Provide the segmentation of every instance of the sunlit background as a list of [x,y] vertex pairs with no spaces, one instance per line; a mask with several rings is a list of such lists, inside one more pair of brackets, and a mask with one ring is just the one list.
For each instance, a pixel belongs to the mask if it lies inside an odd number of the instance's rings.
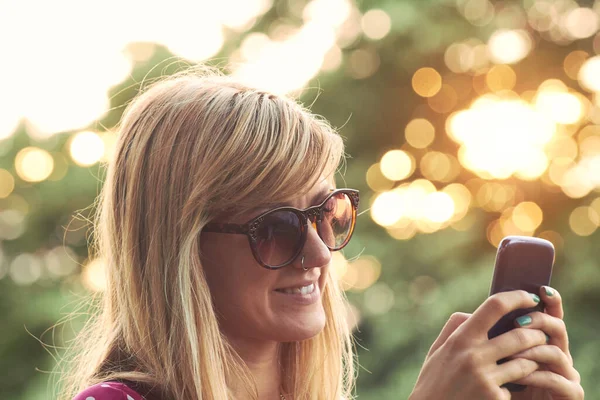
[[45,353],[34,337],[61,347],[77,327],[53,338],[46,330],[73,309],[73,301],[86,293],[102,292],[105,285],[103,260],[88,258],[91,208],[102,182],[102,165],[110,160],[116,138],[114,128],[125,106],[145,80],[182,69],[178,61],[216,64],[249,85],[297,97],[340,127],[351,155],[344,181],[361,190],[362,208],[356,236],[343,253],[334,253],[334,269],[352,304],[352,322],[362,347],[358,394],[365,399],[407,398],[428,348],[452,311],[472,312],[488,294],[496,245],[508,234],[545,237],[556,246],[557,259],[553,281],[564,297],[573,354],[589,398],[600,398],[598,376],[600,294],[600,1],[538,0],[492,2],[487,0],[386,1],[314,0],[264,0],[174,1],[160,5],[145,1],[0,1],[0,216],[0,295],[7,322],[0,334],[1,359],[0,392],[13,399],[51,399],[50,371],[60,348]]

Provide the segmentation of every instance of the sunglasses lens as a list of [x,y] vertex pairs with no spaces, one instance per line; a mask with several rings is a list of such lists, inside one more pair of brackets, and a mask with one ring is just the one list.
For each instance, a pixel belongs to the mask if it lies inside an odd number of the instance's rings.
[[337,193],[330,197],[324,205],[322,209],[321,221],[319,224],[319,233],[322,239],[329,248],[333,250],[338,250],[346,245],[353,230],[355,214],[350,197],[345,193]]
[[274,267],[276,267],[285,263],[294,257],[299,249],[301,243],[302,233],[301,222],[298,215],[289,211],[276,211],[266,215],[257,230],[257,242],[256,242],[258,254],[264,264]]

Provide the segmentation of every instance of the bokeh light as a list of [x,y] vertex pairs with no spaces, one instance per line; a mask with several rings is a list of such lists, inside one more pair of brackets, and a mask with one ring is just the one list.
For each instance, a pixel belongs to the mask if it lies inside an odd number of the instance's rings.
[[342,64],[343,58],[342,50],[336,44],[324,55],[323,63],[321,67],[321,71],[326,72],[330,72],[335,71],[340,68]]
[[331,263],[333,275],[339,280],[343,279],[344,275],[345,275],[348,268],[348,262],[343,253],[344,252],[332,252],[332,259]]
[[4,169],[0,169],[0,199],[6,198],[13,192],[15,185],[14,178],[11,173]]
[[107,282],[106,277],[105,264],[102,259],[96,258],[87,262],[83,269],[81,276],[81,280],[83,284],[88,290],[95,291],[105,291]]
[[458,95],[452,86],[446,84],[442,84],[441,88],[435,95],[431,96],[427,99],[428,104],[431,108],[433,110],[438,113],[448,113],[454,108],[457,103]]
[[557,160],[560,162],[560,160],[565,159],[575,160],[578,154],[578,147],[577,143],[573,137],[565,135],[557,135],[550,141],[546,147],[546,153],[548,157],[554,161]]
[[485,72],[489,66],[490,61],[490,53],[489,49],[487,45],[483,43],[479,43],[478,40],[470,40],[472,46],[473,62],[471,67],[471,71],[477,75],[479,75]]
[[403,215],[404,210],[402,208],[404,199],[401,193],[397,191],[392,191],[388,192],[385,192],[378,195],[373,203],[370,211],[372,219],[378,224],[382,226],[390,226],[397,222]]
[[431,144],[435,137],[435,129],[432,123],[426,119],[422,118],[417,118],[410,121],[405,128],[405,136],[406,142],[415,148],[421,149],[425,148]]
[[514,224],[521,230],[525,232],[533,232],[539,227],[543,219],[543,213],[540,207],[535,202],[522,202],[515,206],[512,213],[512,219]]
[[9,275],[15,284],[20,285],[30,285],[37,281],[42,276],[43,270],[43,263],[38,257],[32,254],[22,253],[16,256],[12,261],[9,268]]
[[457,73],[464,73],[470,70],[474,62],[474,55],[472,50],[470,46],[465,43],[452,43],[446,50],[444,56],[444,60],[446,65],[452,72]]
[[532,28],[538,31],[542,32],[546,32],[555,27],[557,22],[556,13],[550,1],[535,1],[532,5],[528,10],[528,21]]
[[492,92],[496,92],[506,90],[512,90],[516,83],[516,75],[514,71],[510,66],[506,65],[496,65],[491,68],[486,75],[486,83],[489,88]]
[[547,231],[543,231],[536,235],[537,237],[550,241],[554,246],[557,252],[562,250],[564,246],[564,238],[558,232],[551,230],[545,230]]
[[85,132],[80,132],[71,137],[69,148],[69,150],[71,157],[76,164],[82,166],[90,166],[98,162],[104,155],[105,150],[104,146],[104,142],[97,133],[89,131],[83,131]]
[[389,179],[382,174],[380,163],[375,163],[369,167],[366,173],[366,181],[369,187],[374,191],[383,191],[391,189],[394,185],[394,181]]
[[433,183],[425,179],[417,179],[411,182],[403,184],[394,189],[376,196],[371,208],[371,216],[376,223],[387,228],[390,235],[398,240],[408,240],[418,231],[426,233],[430,233],[446,227],[450,223],[463,217],[470,202],[470,195],[464,193],[464,189],[459,186],[446,187],[447,190],[437,191]]
[[114,153],[117,141],[117,133],[113,131],[107,131],[100,134],[99,135],[103,143],[103,147],[104,151],[100,159],[100,161],[107,163],[113,158]]
[[496,17],[494,20],[496,26],[500,28],[507,29],[513,29],[524,28],[527,23],[527,17],[525,11],[521,8],[519,4],[503,4],[503,6],[497,10]]
[[473,185],[474,199],[477,206],[489,212],[499,212],[505,209],[509,206],[512,205],[515,198],[516,192],[515,188],[511,185],[499,182],[485,182],[480,185]]
[[491,60],[498,64],[514,64],[526,57],[532,49],[532,42],[528,33],[523,30],[505,30],[501,29],[493,33],[489,39],[488,44]]
[[600,224],[600,216],[594,208],[587,206],[581,206],[574,209],[571,213],[569,219],[569,226],[574,233],[580,236],[589,236],[594,233]]
[[15,169],[19,177],[23,180],[29,182],[39,182],[44,180],[52,173],[54,166],[53,158],[48,151],[35,147],[25,147],[17,153],[15,160]]
[[598,31],[599,25],[599,16],[594,10],[584,7],[579,7],[568,12],[564,20],[565,29],[569,36],[574,39],[581,39],[589,37],[593,35]]
[[476,26],[484,26],[491,22],[495,14],[494,6],[490,2],[489,0],[470,0],[458,2],[459,10],[470,23]]
[[415,171],[415,162],[413,156],[406,152],[401,150],[390,150],[381,158],[380,167],[383,174],[388,180],[399,181],[407,178]]
[[596,92],[600,91],[600,56],[595,56],[586,60],[582,65],[579,71],[578,78],[581,87],[587,90],[592,92]]
[[75,252],[70,247],[58,246],[45,252],[43,256],[43,260],[46,268],[52,276],[58,278],[70,275],[77,271],[78,263],[78,258]]
[[412,221],[409,221],[405,224],[399,224],[397,223],[387,229],[388,234],[393,238],[397,240],[404,240],[404,241],[412,239],[418,232],[416,224]]
[[552,138],[556,130],[556,125],[540,112],[521,100],[504,100],[491,96],[486,96],[475,102],[469,109],[453,114],[448,123],[448,132],[451,138],[461,145],[458,153],[461,164],[486,179],[505,179],[515,174],[523,179],[533,179],[540,176],[548,167],[548,160],[544,152],[544,147]]
[[465,216],[468,211],[471,204],[472,198],[471,194],[467,187],[459,183],[453,183],[443,188],[441,191],[451,197],[454,205],[454,215],[452,219],[453,221],[457,221],[461,219]]
[[556,185],[561,186],[565,180],[565,175],[569,170],[575,166],[573,158],[569,157],[554,157],[548,169],[548,174],[551,181]]
[[560,185],[563,192],[568,196],[572,198],[582,198],[588,195],[595,187],[595,182],[593,181],[594,175],[597,176],[597,169],[592,168],[591,171],[585,163],[580,163],[574,165],[565,171]]
[[560,87],[554,86],[548,87],[541,87],[534,100],[534,107],[548,118],[560,124],[573,124],[577,122],[582,118],[584,113],[583,106],[577,96]]
[[393,290],[385,282],[378,282],[366,290],[364,296],[364,306],[372,315],[381,315],[387,313],[394,305],[395,299]]
[[19,238],[25,231],[25,212],[14,208],[10,208],[5,210],[0,211],[0,239],[7,240],[13,240]]
[[54,162],[54,166],[53,170],[51,174],[47,179],[50,181],[61,181],[66,175],[68,171],[70,163],[67,157],[61,152],[52,152],[51,154],[53,158]]
[[424,208],[424,217],[435,223],[441,223],[449,221],[454,214],[455,208],[452,197],[443,192],[435,192],[427,195],[425,199]]
[[591,202],[590,206],[599,216],[600,214],[600,197],[597,197]]
[[600,136],[591,136],[583,138],[580,135],[580,142],[581,154],[584,158],[588,156],[592,157],[596,156],[600,154]]
[[223,25],[239,31],[245,30],[250,28],[257,18],[269,10],[272,6],[273,0],[251,0],[240,2],[234,2],[230,0],[226,0],[219,3],[222,10],[221,17]]
[[589,54],[587,52],[580,50],[574,50],[566,56],[563,63],[563,67],[565,72],[569,78],[576,80],[578,76],[580,70],[585,61],[589,58]]
[[[342,27],[352,14],[353,6],[346,0],[313,0],[307,4],[303,11],[304,25],[292,34],[282,40],[276,41],[270,39],[263,42],[255,57],[235,66],[232,71],[232,75],[247,85],[280,94],[292,92],[302,89],[321,69],[326,56],[335,45],[338,40],[336,30]],[[349,59],[349,74],[356,79],[363,79],[373,74],[379,66],[379,60],[377,54],[367,49],[357,49]],[[283,75],[280,71],[287,71]]]
[[432,181],[449,182],[453,180],[457,176],[460,171],[460,167],[458,161],[452,156],[445,153],[434,151],[430,151],[423,156],[420,162],[420,170],[424,177]]
[[381,274],[381,264],[377,258],[373,256],[362,255],[357,259],[349,263],[348,267],[348,271],[353,270],[356,275],[356,279],[353,286],[349,290],[361,292],[368,288],[378,280]]
[[426,97],[431,97],[438,93],[442,86],[442,79],[440,74],[433,68],[428,67],[424,67],[417,70],[414,74],[412,78],[412,85],[413,89],[419,96]]
[[348,60],[347,69],[349,75],[355,79],[364,79],[373,75],[379,67],[380,63],[379,57],[373,49],[367,48],[360,48],[351,52]]
[[361,20],[361,26],[364,33],[367,37],[374,40],[378,40],[384,38],[389,32],[391,28],[391,20],[389,15],[385,11],[378,9],[372,9],[365,13]]

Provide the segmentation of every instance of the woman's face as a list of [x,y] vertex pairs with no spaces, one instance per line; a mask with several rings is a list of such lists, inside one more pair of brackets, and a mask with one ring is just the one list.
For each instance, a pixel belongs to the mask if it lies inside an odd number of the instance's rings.
[[[299,341],[315,336],[324,328],[326,320],[321,298],[325,285],[331,259],[331,252],[322,241],[313,227],[309,225],[306,242],[301,253],[292,264],[276,270],[270,270],[260,266],[253,256],[247,236],[235,234],[211,233],[203,233],[201,239],[202,263],[219,318],[221,329],[229,336],[260,340],[270,340],[280,342]],[[295,199],[289,206],[304,209],[321,203],[334,188],[330,180],[323,179],[313,187],[306,196]],[[280,289],[304,286],[307,282],[314,282],[318,298],[313,302],[306,304],[298,300],[296,295],[284,293]],[[242,224],[267,210],[261,210],[245,215],[238,220],[218,221]],[[308,271],[302,270],[301,259],[304,254],[304,266]]]

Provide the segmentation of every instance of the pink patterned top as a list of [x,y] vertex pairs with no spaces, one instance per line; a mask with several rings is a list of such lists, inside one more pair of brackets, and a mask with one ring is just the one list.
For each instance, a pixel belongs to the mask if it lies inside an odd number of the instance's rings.
[[75,396],[73,400],[145,400],[141,395],[122,383],[114,382],[104,382],[92,386],[86,389]]

